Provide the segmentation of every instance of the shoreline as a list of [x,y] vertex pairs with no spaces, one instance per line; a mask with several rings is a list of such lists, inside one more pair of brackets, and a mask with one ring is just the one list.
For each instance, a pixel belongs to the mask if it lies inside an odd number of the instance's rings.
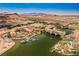
[[10,49],[15,45],[15,42],[11,42],[9,45],[11,46],[6,46],[8,47],[1,50],[0,51],[0,55],[1,55]]

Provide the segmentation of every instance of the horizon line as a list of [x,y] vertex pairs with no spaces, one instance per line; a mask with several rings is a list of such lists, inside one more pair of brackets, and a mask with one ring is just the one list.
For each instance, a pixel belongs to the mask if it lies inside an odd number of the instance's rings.
[[1,13],[4,14],[15,14],[13,13],[20,14],[30,14],[30,15],[35,13],[36,14],[42,14],[53,15],[67,15],[78,16],[79,14],[67,14],[63,13],[65,14],[55,13],[48,13],[42,12],[44,13],[38,12],[27,12],[23,13],[15,12],[0,12],[1,15]]

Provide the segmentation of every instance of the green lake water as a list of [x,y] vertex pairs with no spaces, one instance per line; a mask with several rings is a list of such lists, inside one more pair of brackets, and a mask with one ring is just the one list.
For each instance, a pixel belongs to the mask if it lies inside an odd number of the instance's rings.
[[66,29],[62,29],[66,32],[66,35],[68,35],[72,33],[73,33],[74,29],[72,29],[64,28]]
[[43,33],[41,34],[36,36],[35,39],[39,39],[38,40],[27,42],[29,43],[21,44],[19,41],[19,40],[14,41],[16,42],[15,46],[3,54],[1,55],[6,56],[54,56],[63,55],[56,52],[51,53],[50,51],[52,46],[53,47],[59,40],[60,42],[61,38],[58,36],[51,35],[47,33]]

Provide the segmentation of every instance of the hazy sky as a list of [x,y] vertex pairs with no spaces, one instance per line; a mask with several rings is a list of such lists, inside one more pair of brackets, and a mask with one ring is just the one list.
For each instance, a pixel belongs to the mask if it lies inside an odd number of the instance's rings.
[[67,14],[74,15],[72,14],[76,15],[79,15],[79,4],[77,3],[71,3],[73,4],[69,3],[62,3],[64,4],[60,3],[0,3],[0,12],[11,12],[24,13],[43,13],[56,14]]

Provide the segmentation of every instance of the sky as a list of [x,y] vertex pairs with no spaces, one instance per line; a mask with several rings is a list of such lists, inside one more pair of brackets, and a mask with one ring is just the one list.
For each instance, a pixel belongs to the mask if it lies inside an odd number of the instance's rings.
[[0,12],[2,13],[3,12],[16,13],[41,13],[54,14],[68,15],[79,15],[79,3],[0,3]]

